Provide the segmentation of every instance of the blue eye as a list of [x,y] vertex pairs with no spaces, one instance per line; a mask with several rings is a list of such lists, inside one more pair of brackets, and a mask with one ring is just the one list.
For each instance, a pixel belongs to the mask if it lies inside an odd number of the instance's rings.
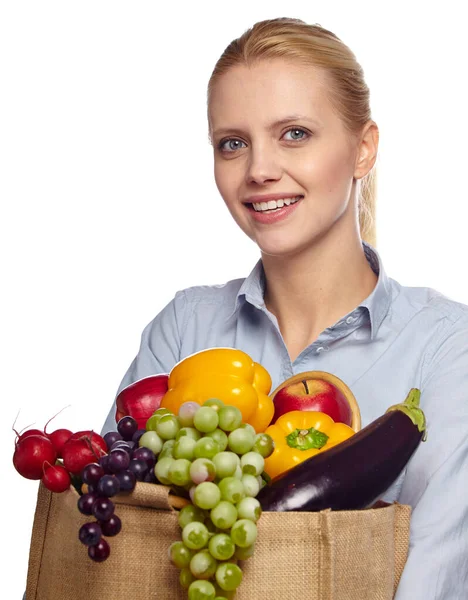
[[[237,150],[240,148],[240,144],[244,144],[245,147],[245,143],[241,141],[236,139],[229,139],[222,141],[219,145],[219,149],[225,151],[229,152]],[[226,144],[228,144],[227,148]]]
[[[288,133],[294,134],[294,136],[292,138],[293,142],[295,140],[299,140],[303,139],[308,135],[306,131],[302,129],[298,128],[293,128],[284,133],[286,134],[285,135]],[[299,136],[301,137],[295,137],[295,134],[303,134]]]

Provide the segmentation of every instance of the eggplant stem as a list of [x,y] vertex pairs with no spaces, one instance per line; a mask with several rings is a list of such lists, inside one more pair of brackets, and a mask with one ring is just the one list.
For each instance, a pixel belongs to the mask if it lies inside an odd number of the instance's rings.
[[419,431],[424,433],[422,440],[425,441],[427,437],[426,421],[424,413],[419,405],[421,393],[418,388],[411,388],[404,402],[389,407],[386,412],[390,412],[395,410],[399,410],[408,416]]

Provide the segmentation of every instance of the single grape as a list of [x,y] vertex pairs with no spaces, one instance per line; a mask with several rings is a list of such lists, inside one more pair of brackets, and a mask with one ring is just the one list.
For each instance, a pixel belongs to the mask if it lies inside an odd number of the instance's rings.
[[221,494],[220,490],[217,485],[211,482],[206,481],[196,486],[194,493],[194,504],[201,508],[206,510],[214,508],[221,500]]
[[214,463],[210,460],[206,458],[198,458],[191,463],[190,470],[190,477],[192,481],[196,484],[202,483],[206,481],[213,481],[216,475],[216,471]]
[[238,515],[236,507],[230,502],[221,500],[217,506],[212,509],[210,513],[210,517],[214,525],[219,529],[226,530],[231,528],[235,523],[237,519]]
[[219,447],[215,440],[209,437],[203,437],[197,441],[194,450],[194,454],[195,458],[207,458],[212,459],[219,451]]
[[123,416],[117,424],[117,430],[121,435],[123,439],[128,441],[132,440],[132,437],[138,428],[138,423],[133,417],[129,416]]
[[211,554],[215,559],[224,561],[230,559],[234,555],[235,549],[235,545],[230,536],[226,534],[222,533],[218,533],[210,538],[208,547]]
[[217,411],[208,406],[203,406],[194,414],[194,426],[199,432],[206,433],[214,431],[218,426],[219,420]]
[[256,435],[254,444],[252,450],[259,453],[263,458],[267,458],[273,453],[274,449],[274,443],[273,438],[268,434],[264,433],[260,433]]
[[133,434],[132,439],[131,441],[135,442],[136,445],[138,445],[141,437],[146,431],[146,429],[137,429],[137,431]]
[[238,455],[232,452],[228,452],[222,451],[214,456],[212,460],[216,470],[216,476],[221,479],[227,477],[233,476],[236,471],[236,467],[240,465],[240,460]]
[[93,561],[97,562],[101,562],[105,560],[109,557],[110,553],[110,547],[107,541],[102,538],[97,544],[88,548],[88,555]]
[[166,414],[172,414],[170,410],[164,407],[160,407],[154,411],[153,415],[158,415],[162,416]]
[[242,580],[242,571],[235,563],[229,562],[227,563],[223,563],[219,565],[216,571],[216,580],[218,584],[223,590],[230,591],[234,590],[241,584]]
[[253,545],[245,547],[244,548],[237,546],[235,547],[234,558],[238,559],[239,560],[246,560],[249,558],[253,556],[255,549],[255,544],[251,544]]
[[189,549],[182,541],[176,541],[171,544],[168,550],[169,558],[173,565],[180,569],[188,567],[192,558],[195,554],[193,550]]
[[109,460],[109,454],[105,454],[99,458],[99,465],[103,468],[104,472],[105,473],[110,474],[111,472],[109,468],[108,462]]
[[254,427],[248,423],[242,423],[239,427],[240,429],[244,429],[250,432],[254,437],[254,442],[257,434],[256,431]]
[[194,449],[196,444],[196,440],[188,436],[183,436],[176,440],[173,449],[173,454],[174,458],[179,459],[186,459],[190,461],[194,459]]
[[219,489],[221,494],[221,498],[226,501],[236,504],[242,500],[245,496],[245,492],[243,484],[240,480],[234,477],[227,477],[222,479],[219,483]]
[[223,452],[227,448],[228,442],[228,438],[225,432],[217,427],[214,431],[207,433],[205,437],[211,437],[217,443],[219,448],[219,452]]
[[254,445],[255,439],[255,435],[249,430],[244,428],[240,428],[231,432],[228,437],[228,445],[229,449],[237,454],[242,455],[250,451]]
[[215,574],[218,563],[208,550],[206,549],[196,553],[192,558],[190,562],[190,569],[195,578],[202,579],[209,579]]
[[236,507],[238,512],[239,519],[248,519],[256,523],[260,517],[262,513],[260,502],[256,498],[252,497],[245,497],[238,503]]
[[91,546],[97,544],[101,538],[102,532],[100,525],[96,522],[91,522],[83,524],[79,530],[79,539],[84,545]]
[[97,494],[87,493],[80,496],[77,503],[78,509],[81,514],[88,515],[92,515],[92,508],[93,504],[97,497]]
[[215,596],[215,589],[212,583],[208,581],[204,580],[194,580],[190,585],[188,589],[188,600],[214,600]]
[[[141,436],[138,442],[139,447],[144,447],[151,450],[154,455],[158,455],[161,451],[163,447],[163,442],[162,438],[158,435],[156,431],[152,430],[148,430]],[[134,450],[134,454],[135,452],[138,450]],[[153,464],[148,466],[154,466]]]
[[112,450],[109,454],[108,467],[113,473],[117,473],[121,471],[125,471],[129,466],[130,458],[129,454],[124,450],[120,448]]
[[156,427],[163,415],[159,415],[153,414],[147,420],[145,424],[146,433],[147,432],[152,431],[156,432]]
[[179,422],[176,416],[172,414],[164,414],[156,425],[156,431],[161,438],[165,440],[175,439],[176,436],[180,428]]
[[155,475],[154,470],[155,469],[150,469],[143,479],[143,482],[157,484],[159,483]]
[[193,402],[185,402],[180,406],[178,414],[178,418],[181,426],[184,427],[193,427],[193,421],[194,415],[200,407],[199,403]]
[[181,509],[178,515],[178,521],[179,525],[182,529],[189,523],[196,521],[204,523],[206,515],[203,510],[197,507],[192,504],[188,504]]
[[191,461],[182,458],[173,460],[168,473],[169,478],[172,484],[181,487],[187,484],[191,481],[190,475]]
[[112,497],[120,492],[120,483],[118,479],[114,475],[106,474],[101,478],[97,484],[97,492],[99,496]]
[[253,475],[246,474],[241,476],[241,481],[244,487],[245,495],[251,497],[256,497],[260,490],[260,484],[257,477]]
[[90,463],[83,468],[81,473],[81,477],[84,483],[89,484],[96,484],[105,473],[103,468],[101,464],[95,463]]
[[241,465],[243,474],[248,474],[258,476],[264,471],[264,459],[259,453],[252,451],[245,453],[241,458]]
[[192,574],[189,568],[183,568],[180,573],[179,578],[180,585],[186,589],[188,589],[190,585],[195,579]]
[[108,450],[110,450],[112,446],[115,442],[123,439],[120,433],[116,431],[111,431],[106,433],[103,437],[103,438],[106,443]]
[[218,412],[219,422],[219,426],[222,430],[226,431],[231,432],[235,430],[241,425],[242,421],[242,413],[238,408],[234,406],[229,405],[221,408]]
[[196,428],[192,427],[182,427],[177,434],[176,439],[177,442],[181,437],[188,437],[196,441],[197,441],[202,437],[202,433],[197,430]]
[[224,402],[221,400],[217,398],[210,398],[203,403],[203,406],[207,406],[212,408],[217,411],[218,411],[225,406]]
[[245,547],[250,546],[255,543],[257,536],[257,528],[256,524],[252,521],[248,519],[240,519],[232,526],[231,531],[231,537],[233,541],[237,546],[241,547]]
[[176,460],[170,457],[164,457],[159,459],[154,468],[154,472],[158,480],[164,485],[171,485],[171,482],[170,478],[169,473],[171,466]]
[[164,442],[161,452],[159,453],[158,460],[159,460],[166,457],[173,458],[173,449],[175,445],[175,440],[168,440]]
[[116,474],[116,478],[117,478],[120,484],[120,491],[132,491],[135,487],[137,481],[134,473],[127,470]]
[[132,450],[133,446],[132,447],[133,442],[129,441],[120,440],[116,442],[111,446],[111,450],[118,449],[122,449],[128,453],[130,454]]
[[99,521],[103,535],[111,537],[117,535],[121,530],[122,526],[121,519],[117,515],[113,514],[108,521]]
[[204,524],[197,521],[193,521],[185,526],[182,531],[182,539],[185,545],[190,549],[194,550],[198,550],[204,548],[208,542],[209,536],[208,530]]
[[143,480],[149,469],[146,461],[139,459],[131,459],[128,468],[129,471],[133,472],[138,482]]
[[[150,469],[153,468],[156,462],[156,457],[154,451],[148,447],[144,444],[140,444],[140,447],[134,449],[130,458],[135,459],[144,460]],[[162,447],[162,440],[161,442],[161,449]],[[154,432],[147,432],[150,433],[156,433]]]
[[93,504],[92,509],[92,513],[98,521],[108,521],[114,512],[114,504],[109,498],[103,497],[98,497]]

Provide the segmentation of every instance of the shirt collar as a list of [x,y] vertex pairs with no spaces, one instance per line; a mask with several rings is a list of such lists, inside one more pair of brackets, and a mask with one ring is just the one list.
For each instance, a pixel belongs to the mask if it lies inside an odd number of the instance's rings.
[[[356,308],[363,308],[367,314],[370,321],[371,331],[371,339],[374,339],[379,328],[388,312],[391,301],[391,288],[389,279],[384,270],[381,259],[376,249],[366,242],[362,241],[363,249],[366,257],[371,267],[378,277],[376,285],[372,293]],[[243,301],[246,301],[258,309],[265,309],[264,299],[265,281],[265,276],[262,261],[260,259],[242,284],[237,294],[234,309],[231,316],[236,312]]]

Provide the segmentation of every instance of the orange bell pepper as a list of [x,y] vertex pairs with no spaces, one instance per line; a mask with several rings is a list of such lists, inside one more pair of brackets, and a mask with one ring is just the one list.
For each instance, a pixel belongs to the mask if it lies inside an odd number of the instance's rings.
[[226,404],[237,406],[241,411],[243,421],[252,425],[257,432],[263,432],[271,422],[274,412],[273,402],[268,395],[271,389],[272,381],[270,375],[262,365],[253,361],[251,357],[242,351],[232,348],[211,348],[196,353],[180,361],[169,374],[168,389],[161,402],[160,406],[167,409],[176,414],[183,403],[189,401],[195,401],[201,405],[210,398],[218,398]]
[[265,461],[265,471],[272,479],[285,472],[307,459],[336,445],[350,437],[355,433],[353,429],[344,423],[336,422],[327,414],[316,411],[291,411],[278,418],[276,422],[268,427],[265,432],[273,438],[275,448],[272,454]]

